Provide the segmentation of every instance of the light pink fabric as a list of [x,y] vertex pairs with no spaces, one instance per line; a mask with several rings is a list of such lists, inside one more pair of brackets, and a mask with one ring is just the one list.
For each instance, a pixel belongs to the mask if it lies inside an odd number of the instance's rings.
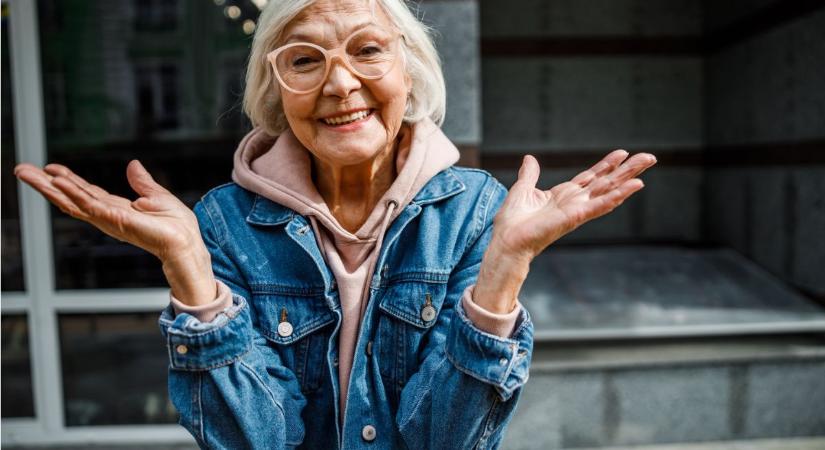
[[[459,155],[458,150],[432,121],[427,119],[410,127],[404,126],[399,134],[396,158],[397,177],[361,227],[353,234],[342,227],[331,213],[312,181],[311,155],[289,129],[275,139],[257,128],[246,136],[235,153],[232,177],[240,186],[296,211],[310,220],[322,252],[336,279],[342,310],[342,322],[339,338],[339,358],[340,402],[341,412],[345,411],[349,382],[359,330],[366,305],[366,294],[382,239],[391,222],[434,175],[455,163]],[[463,306],[471,321],[484,331],[506,337],[511,334],[520,310],[520,304],[509,314],[495,314],[476,305],[471,299],[472,285],[462,296]],[[231,304],[231,295],[221,295],[210,305],[194,308],[185,306],[175,299],[170,298],[177,312],[191,312],[202,321],[212,320],[220,311]]]

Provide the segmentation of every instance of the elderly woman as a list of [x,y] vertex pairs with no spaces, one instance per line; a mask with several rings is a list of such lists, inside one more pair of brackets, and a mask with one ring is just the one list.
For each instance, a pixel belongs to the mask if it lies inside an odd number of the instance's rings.
[[255,126],[235,152],[233,181],[207,192],[191,211],[155,181],[137,160],[127,165],[127,180],[140,197],[134,201],[109,194],[55,163],[40,169],[29,164],[20,164],[14,173],[67,213],[158,256],[170,286],[170,305],[159,319],[170,357],[169,390],[181,422],[203,448],[496,448],[527,378],[534,336],[530,317],[517,298],[532,259],[548,245],[585,222],[610,211],[644,185],[636,176],[656,162],[652,155],[614,151],[590,169],[547,191],[537,189],[538,161],[527,155],[510,192],[484,171],[454,167],[459,153],[439,129],[445,110],[445,89],[437,55],[427,31],[400,0],[271,0],[262,15],[253,41],[244,101],[245,110]]

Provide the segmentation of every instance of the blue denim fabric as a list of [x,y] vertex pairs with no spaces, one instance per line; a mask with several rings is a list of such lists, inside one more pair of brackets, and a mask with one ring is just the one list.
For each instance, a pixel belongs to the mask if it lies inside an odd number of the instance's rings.
[[[170,305],[159,320],[170,358],[169,391],[182,423],[203,448],[236,449],[279,449],[284,448],[479,449],[498,448],[528,375],[533,345],[533,323],[524,307],[510,338],[491,335],[475,327],[461,307],[462,292],[476,280],[483,254],[491,238],[493,218],[508,191],[485,171],[452,167],[433,177],[387,229],[370,288],[369,301],[358,339],[344,424],[339,428],[337,340],[342,311],[333,274],[325,263],[307,218],[231,182],[208,192],[194,208],[216,277],[232,289],[233,305],[207,324],[186,313],[176,316]],[[277,332],[284,310],[294,330],[284,337]],[[438,314],[427,322],[421,311],[428,299]],[[375,428],[374,440],[363,437],[367,424]]]

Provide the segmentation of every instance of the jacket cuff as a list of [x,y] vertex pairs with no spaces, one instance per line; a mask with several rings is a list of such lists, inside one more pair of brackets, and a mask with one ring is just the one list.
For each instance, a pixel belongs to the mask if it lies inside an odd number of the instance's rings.
[[195,317],[202,322],[210,322],[223,310],[232,306],[232,294],[230,288],[220,281],[216,279],[217,291],[217,298],[211,302],[207,304],[196,306],[186,305],[172,295],[171,288],[169,293],[170,303],[173,307],[175,314],[186,313]]
[[515,308],[511,312],[504,314],[493,313],[475,303],[472,298],[475,285],[471,285],[466,288],[462,297],[462,305],[470,321],[477,327],[483,331],[502,337],[510,337],[515,328],[517,320],[521,312],[521,303],[517,300]]
[[469,319],[461,301],[455,306],[455,317],[451,322],[445,348],[446,356],[458,370],[494,387],[502,401],[506,401],[528,380],[530,363],[533,347],[533,325],[526,308],[520,308],[516,328],[510,337],[506,338],[485,332],[477,328]]
[[183,312],[176,314],[171,304],[164,309],[159,320],[161,332],[166,341],[167,350],[171,369],[195,371],[208,370],[224,366],[233,362],[249,351],[253,340],[251,320],[248,303],[242,296],[232,293],[231,297],[232,305],[218,313],[214,319],[208,322],[202,322],[193,315]]

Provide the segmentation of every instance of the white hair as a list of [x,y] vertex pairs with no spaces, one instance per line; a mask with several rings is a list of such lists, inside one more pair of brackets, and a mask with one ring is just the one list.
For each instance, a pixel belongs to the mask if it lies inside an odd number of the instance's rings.
[[[278,135],[288,127],[281,100],[279,86],[266,55],[275,49],[286,26],[307,7],[318,0],[270,0],[260,15],[253,40],[247,69],[243,105],[244,111],[254,126],[260,126],[270,135]],[[433,31],[414,16],[405,0],[368,0],[373,8],[376,3],[382,8],[393,24],[403,35],[401,46],[408,74],[413,82],[403,120],[409,123],[414,123],[428,117],[440,126],[443,122],[446,109],[446,89],[439,57],[432,39]]]

